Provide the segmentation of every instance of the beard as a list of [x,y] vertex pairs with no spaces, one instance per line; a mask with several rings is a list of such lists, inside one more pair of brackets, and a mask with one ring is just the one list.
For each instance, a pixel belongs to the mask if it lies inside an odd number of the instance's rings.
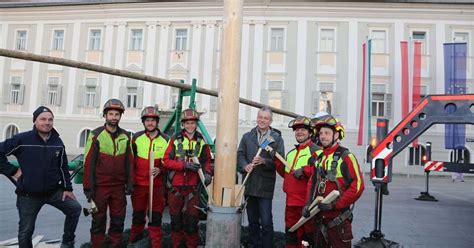
[[111,127],[117,127],[119,122],[118,120],[106,120],[106,124]]

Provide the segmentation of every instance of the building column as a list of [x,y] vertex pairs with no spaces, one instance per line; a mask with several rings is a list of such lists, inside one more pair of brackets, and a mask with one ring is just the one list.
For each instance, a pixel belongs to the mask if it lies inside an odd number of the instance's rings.
[[[6,49],[8,28],[8,24],[4,23],[0,25],[0,48]],[[5,57],[1,56],[0,57],[0,80],[3,80],[4,74],[8,73],[5,70]],[[4,84],[0,85],[0,96],[3,96],[3,85]],[[22,83],[25,84],[25,82]]]
[[[358,98],[358,71],[357,73],[359,59],[358,54],[359,49],[358,38],[358,24],[357,20],[353,19],[349,21],[348,30],[348,56],[347,61],[349,61],[347,69],[348,70],[347,81],[347,99],[346,103],[347,105],[346,120],[347,120],[345,124],[348,129],[357,129],[358,125],[358,114],[360,110],[357,106],[360,104],[360,98]],[[334,99],[335,102],[341,99]],[[338,87],[338,91],[342,88]]]
[[393,56],[394,60],[394,68],[391,74],[393,81],[392,81],[394,85],[393,90],[393,96],[392,100],[393,108],[393,120],[392,126],[401,121],[402,115],[402,98],[403,100],[402,93],[402,79],[401,74],[402,76],[401,57],[401,51],[400,42],[404,40],[404,23],[398,21],[394,23],[394,52]]
[[[111,67],[112,63],[112,49],[114,41],[113,37],[114,29],[114,22],[106,22],[104,26],[105,26],[105,32],[104,37],[101,43],[103,52],[103,57],[102,64],[107,67]],[[101,100],[100,105],[106,101],[110,96],[109,92],[109,88],[112,76],[104,73],[101,73]]]
[[[160,27],[159,51],[158,56],[158,67],[157,76],[161,78],[166,78],[167,74],[169,54],[170,50],[168,46],[169,34],[169,29],[172,22],[159,22],[158,24]],[[157,91],[157,99],[155,100],[159,105],[160,107],[165,108],[171,108],[168,101],[169,95],[166,98],[165,89],[165,85],[157,85],[156,89]]]
[[[305,88],[306,82],[307,48],[307,20],[298,20],[297,39],[297,46],[296,69],[296,84],[295,95],[299,97],[295,97],[295,111],[297,114],[304,115],[306,114],[305,107]],[[285,88],[287,89],[291,85],[287,82],[285,82]]]
[[[72,115],[75,102],[71,99],[75,99],[77,76],[76,78],[77,68],[69,68],[69,73],[67,83],[67,97],[68,101],[63,101],[66,102],[66,115]],[[70,59],[76,61],[78,60],[79,49],[79,44],[81,33],[81,22],[75,22],[73,25],[73,30],[72,37],[73,35],[71,50],[71,55]],[[82,96],[76,96],[79,97],[84,97]]]
[[[116,50],[115,62],[113,66],[116,69],[123,69],[124,59],[124,53],[127,48],[125,48],[125,40],[129,38],[127,35],[126,29],[127,23],[125,22],[117,22],[116,25],[118,26],[116,40],[113,41],[116,42],[116,47],[115,52]],[[112,90],[112,97],[114,98],[118,98],[119,96],[119,92],[122,80],[122,77],[114,77],[113,79]]]
[[[39,71],[41,63],[33,63],[32,66],[32,79],[31,84],[30,101],[29,112],[30,112],[34,111],[37,107],[38,103],[38,96],[42,93],[41,88],[38,88],[39,82]],[[41,54],[41,50],[42,46],[44,30],[44,23],[38,23],[37,25],[35,41],[34,40],[34,45],[35,47],[33,53],[37,54]],[[28,35],[32,34],[31,33],[30,31]],[[38,93],[39,91],[41,93],[39,94]],[[29,44],[27,45],[31,45],[33,44]]]
[[[155,51],[156,39],[156,35],[157,21],[146,22],[147,28],[147,40],[145,54],[145,75],[153,75],[154,65]],[[157,102],[152,101],[152,93],[153,83],[149,82],[143,82],[143,90],[144,88],[143,97],[143,107],[153,105]]]
[[[240,80],[240,97],[248,98],[247,91],[247,85],[249,82],[248,76],[249,58],[250,30],[250,26],[248,21],[244,21],[242,27],[242,37],[241,60],[241,66],[240,71],[241,69]],[[247,106],[239,103],[239,119],[246,120],[246,112]]]
[[[264,55],[263,46],[263,40],[264,42],[263,33],[263,28],[267,21],[251,21],[255,25],[254,36],[254,48],[252,52],[253,54],[253,72],[251,81],[250,85],[252,85],[252,93],[251,100],[261,102],[261,94],[263,74],[263,53]],[[256,120],[258,109],[252,107],[251,111],[251,115],[250,120]]]
[[[215,65],[214,67],[214,55],[216,50],[215,45],[215,37],[216,23],[217,22],[213,21],[206,22],[205,41],[206,46],[204,48],[203,78],[202,87],[208,89],[212,89],[212,82]],[[202,108],[207,108],[209,113],[211,108],[210,104],[210,100],[212,96],[202,95]],[[208,114],[206,118],[210,118],[210,114]]]
[[[435,28],[437,30],[435,31],[436,35],[435,40],[435,46],[436,52],[434,53],[436,56],[435,60],[436,62],[436,73],[434,81],[436,82],[434,86],[435,86],[435,91],[430,91],[436,94],[444,94],[445,77],[444,66],[444,56],[443,58],[444,51],[444,47],[443,43],[447,42],[446,41],[445,39],[446,35],[446,24],[443,22],[439,23],[438,21]],[[431,56],[431,60],[432,58],[434,56]]]

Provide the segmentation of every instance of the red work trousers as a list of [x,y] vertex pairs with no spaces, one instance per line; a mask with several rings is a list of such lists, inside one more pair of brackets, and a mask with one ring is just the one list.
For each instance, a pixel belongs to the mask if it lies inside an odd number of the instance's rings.
[[[316,233],[316,243],[319,244],[315,247],[328,248],[352,248],[351,240],[353,239],[352,228],[351,222],[349,220],[345,220],[343,223],[337,226],[330,228],[326,230],[327,235],[327,239],[326,241],[323,234],[321,231],[321,227],[317,224]],[[327,223],[331,220],[326,220],[325,223]]]
[[184,242],[188,248],[196,248],[199,243],[199,234],[198,230],[199,214],[199,210],[193,206],[199,206],[199,195],[196,187],[197,186],[183,189],[173,187],[173,190],[168,191],[168,202],[171,221],[171,228],[172,248],[179,247],[182,242]]
[[165,193],[164,185],[153,186],[152,215],[151,220],[149,214],[149,186],[144,186],[136,185],[131,197],[133,209],[133,214],[131,230],[129,242],[131,243],[136,242],[143,232],[146,221],[146,215],[148,218],[148,233],[151,243],[151,247],[156,248],[161,248],[162,236],[161,228],[162,216],[164,208]]
[[302,247],[302,241],[305,234],[305,241],[313,243],[314,241],[315,223],[313,218],[309,220],[302,226],[293,232],[287,231],[295,224],[296,224],[301,217],[304,206],[290,206],[286,205],[285,213],[286,246],[284,246],[288,248],[296,248]]
[[107,211],[109,208],[110,225],[108,231],[109,247],[122,247],[122,235],[124,227],[124,223],[126,208],[125,185],[117,185],[115,186],[96,186],[94,194],[94,200],[98,208],[98,212],[92,215],[92,223],[90,231],[91,233],[91,239],[93,248],[97,248],[104,247],[105,233],[107,221]]

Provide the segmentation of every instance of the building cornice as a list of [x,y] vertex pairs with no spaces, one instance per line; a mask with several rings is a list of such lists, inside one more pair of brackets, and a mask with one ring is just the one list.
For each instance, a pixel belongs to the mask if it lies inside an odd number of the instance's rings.
[[[413,19],[438,19],[472,21],[474,10],[471,5],[457,4],[431,4],[395,3],[323,2],[272,2],[266,5],[249,3],[244,6],[244,18],[260,17],[267,18],[277,17],[300,18],[344,18]],[[221,3],[205,2],[193,2],[189,3],[177,2],[156,2],[152,3],[129,3],[62,6],[36,7],[10,8],[0,8],[0,21],[25,21],[29,20],[46,21],[69,19],[83,19],[108,20],[118,18],[148,21],[150,18],[176,20],[182,19],[193,20],[212,19],[221,21],[223,13],[223,7]]]

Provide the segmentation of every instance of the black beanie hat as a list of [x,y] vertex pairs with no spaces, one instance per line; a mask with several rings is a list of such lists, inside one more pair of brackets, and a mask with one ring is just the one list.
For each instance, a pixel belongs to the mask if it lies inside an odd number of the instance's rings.
[[35,121],[40,114],[44,112],[50,112],[53,116],[54,118],[54,115],[52,111],[48,108],[44,106],[41,106],[37,108],[33,113],[33,122],[35,122]]

